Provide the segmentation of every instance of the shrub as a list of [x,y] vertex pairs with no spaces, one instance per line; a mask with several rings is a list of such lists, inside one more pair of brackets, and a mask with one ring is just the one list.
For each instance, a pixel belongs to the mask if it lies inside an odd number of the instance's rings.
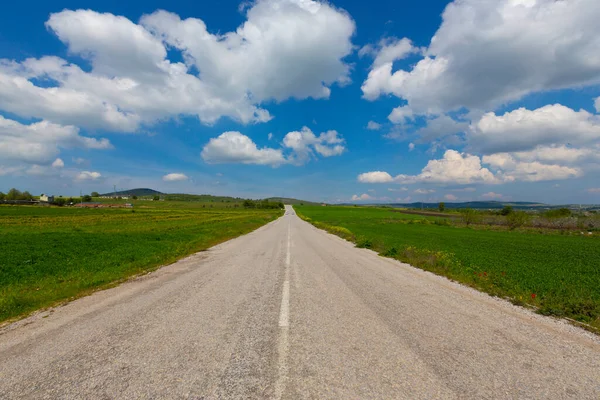
[[511,230],[525,225],[529,222],[530,218],[529,214],[523,211],[520,211],[516,212],[512,212],[507,215],[507,223]]
[[507,216],[513,213],[513,207],[511,206],[504,206],[502,210],[500,211],[500,215]]
[[89,195],[85,195],[82,197],[82,201],[85,202],[90,202],[92,201],[92,197]]
[[570,217],[572,213],[570,212],[572,211],[567,208],[562,208],[558,209],[555,209],[546,211],[543,215],[544,217],[549,218],[563,218]]
[[461,217],[463,222],[468,226],[476,222],[479,218],[479,217],[478,213],[474,210],[470,208],[467,208],[461,211]]
[[444,202],[440,202],[438,206],[438,208],[440,212],[444,212],[445,210],[445,204]]

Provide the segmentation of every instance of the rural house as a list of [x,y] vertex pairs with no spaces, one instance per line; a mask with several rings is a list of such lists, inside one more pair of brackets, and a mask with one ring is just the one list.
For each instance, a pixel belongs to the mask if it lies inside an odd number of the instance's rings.
[[54,202],[54,196],[50,196],[43,194],[41,194],[40,197],[40,201],[43,202],[51,203]]

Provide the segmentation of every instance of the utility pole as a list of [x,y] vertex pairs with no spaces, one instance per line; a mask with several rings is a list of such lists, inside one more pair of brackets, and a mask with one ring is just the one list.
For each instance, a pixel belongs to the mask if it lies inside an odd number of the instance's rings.
[[114,192],[114,196],[113,196],[116,200],[117,195],[116,197],[116,185],[113,185]]

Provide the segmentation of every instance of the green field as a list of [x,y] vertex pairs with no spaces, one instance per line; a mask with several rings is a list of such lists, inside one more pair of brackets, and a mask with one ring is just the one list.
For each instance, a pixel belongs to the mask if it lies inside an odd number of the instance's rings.
[[389,209],[360,207],[325,207],[295,206],[297,213],[319,227],[356,242],[358,246],[371,248],[383,255],[389,256],[469,285],[497,296],[508,297],[515,303],[533,305],[543,314],[568,317],[600,329],[600,237],[577,234],[564,235],[517,231],[499,231],[452,226],[443,218],[403,214]]
[[206,249],[218,243],[251,231],[281,215],[281,210],[247,210],[225,203],[155,202],[137,201],[134,209],[79,209],[63,207],[13,206],[0,206],[0,322],[73,297],[82,295],[133,275],[148,271],[189,254]]

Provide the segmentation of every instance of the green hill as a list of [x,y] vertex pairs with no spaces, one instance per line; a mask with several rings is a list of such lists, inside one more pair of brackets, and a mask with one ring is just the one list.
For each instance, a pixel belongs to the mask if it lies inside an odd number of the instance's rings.
[[123,191],[111,192],[99,195],[102,197],[107,196],[115,196],[119,197],[128,196],[128,197],[133,196],[143,197],[159,195],[163,195],[163,193],[152,189],[146,188],[136,188],[138,189],[125,190]]

